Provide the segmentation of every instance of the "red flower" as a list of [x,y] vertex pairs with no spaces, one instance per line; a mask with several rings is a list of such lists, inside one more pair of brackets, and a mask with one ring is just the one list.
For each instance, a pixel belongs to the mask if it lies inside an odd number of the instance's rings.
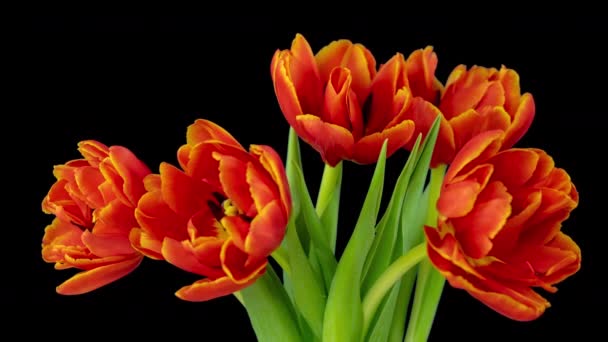
[[343,40],[334,41],[314,55],[307,41],[298,33],[293,42],[290,50],[276,51],[271,64],[271,73],[278,102],[285,117],[301,138],[318,151],[327,164],[334,166],[342,160],[349,160],[362,164],[374,163],[377,159],[384,139],[389,138],[387,157],[410,141],[414,131],[414,122],[408,118],[415,116],[410,110],[424,111],[429,109],[424,103],[428,100],[434,100],[438,94],[438,86],[434,78],[436,57],[431,48],[414,52],[406,62],[401,54],[397,54],[376,72],[376,62],[371,52],[362,45]]
[[412,111],[416,116],[407,118],[413,120],[416,124],[416,134],[421,133],[426,134],[430,126],[437,115],[441,115],[441,126],[431,165],[450,164],[454,156],[471,138],[480,133],[491,130],[502,130],[505,134],[502,149],[510,148],[522,137],[531,125],[535,112],[535,107],[532,95],[528,93],[521,94],[518,74],[513,70],[503,66],[500,70],[476,66],[468,70],[463,64],[453,70],[449,77],[439,102],[433,104],[438,106],[420,112]]
[[55,269],[77,268],[84,271],[77,274],[56,288],[59,294],[79,294],[91,291],[114,281],[128,274],[138,266],[144,256],[132,248],[128,238],[130,230],[137,225],[134,216],[134,211],[138,201],[145,191],[143,184],[143,177],[150,173],[149,169],[128,150],[120,146],[108,147],[96,141],[81,141],[78,146],[85,159],[71,160],[64,165],[55,166],[54,173],[57,180],[43,201],[42,208],[45,213],[57,215],[52,224],[46,227],[42,245],[42,256],[45,261],[55,263]]
[[160,164],[160,175],[150,175],[144,180],[148,192],[143,196],[136,211],[136,215],[140,228],[132,231],[131,240],[138,250],[152,258],[163,259],[180,268],[205,277],[191,285],[184,287],[175,293],[181,299],[192,301],[203,301],[233,293],[251,284],[265,272],[268,257],[279,245],[283,239],[291,207],[291,200],[283,164],[274,150],[266,146],[252,145],[248,153],[227,131],[207,120],[198,120],[187,129],[187,144],[178,149],[178,160],[183,171],[166,163]]
[[580,249],[568,236],[561,232],[561,224],[578,204],[578,194],[567,173],[562,169],[554,167],[554,162],[544,151],[536,149],[510,149],[498,152],[506,135],[499,129],[482,133],[469,141],[456,156],[447,173],[437,207],[440,215],[437,229],[427,227],[428,251],[431,261],[454,287],[464,289],[488,306],[500,313],[515,320],[527,321],[539,317],[550,304],[531,288],[540,287],[551,292],[557,291],[554,285],[578,271],[581,260]]

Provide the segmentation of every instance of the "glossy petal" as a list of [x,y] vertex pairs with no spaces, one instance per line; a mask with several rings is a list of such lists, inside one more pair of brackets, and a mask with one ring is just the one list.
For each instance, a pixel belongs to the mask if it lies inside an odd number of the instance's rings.
[[274,85],[275,94],[282,112],[288,122],[292,127],[296,127],[297,124],[296,119],[297,116],[303,114],[302,106],[298,97],[298,93],[294,84],[290,77],[289,67],[291,56],[286,52],[276,52],[272,62],[276,64],[272,77]]
[[187,144],[193,146],[202,142],[207,142],[211,140],[218,141],[224,144],[231,145],[239,148],[243,148],[238,141],[228,132],[225,129],[211,121],[202,119],[197,119],[194,123],[188,126],[186,136]]
[[323,84],[320,78],[318,68],[310,46],[306,40],[301,34],[297,34],[293,41],[289,52],[288,67],[288,74],[295,88],[304,113],[316,113],[320,107],[323,88]]
[[357,102],[355,93],[351,89],[351,84],[352,80],[350,70],[343,68],[335,68],[330,75],[329,81],[325,90],[325,99],[322,110],[323,115],[321,117],[323,121],[343,127],[354,133],[352,121],[358,126],[358,135],[362,135],[362,114]]
[[59,262],[63,260],[64,248],[73,248],[77,246],[83,249],[85,248],[84,244],[81,240],[82,230],[76,226],[68,222],[55,218],[52,223],[45,228],[42,243],[42,257],[45,262]]
[[227,277],[223,277],[212,280],[207,278],[197,281],[191,285],[184,286],[174,294],[180,299],[193,302],[199,302],[206,301],[231,294],[252,284],[256,280],[254,279],[247,283],[243,284],[237,284],[235,283]]
[[57,287],[57,293],[64,295],[74,295],[86,293],[92,291],[117,280],[125,276],[134,270],[139,265],[143,258],[140,255],[132,258],[116,263],[98,267],[90,270],[79,273],[75,275]]
[[109,153],[109,148],[102,143],[94,140],[85,140],[78,143],[78,150],[85,158],[90,165],[94,167],[98,167],[99,163],[103,160],[108,157]]
[[275,200],[266,205],[251,222],[250,229],[245,241],[245,251],[254,258],[264,258],[271,254],[281,243],[284,237],[288,219],[279,202]]
[[450,184],[443,188],[437,203],[437,209],[442,216],[453,218],[461,217],[468,214],[473,208],[478,195],[481,190],[481,186],[478,182],[469,180]]
[[162,246],[162,241],[156,238],[149,233],[139,228],[135,228],[131,230],[129,236],[129,240],[133,248],[144,255],[150,258],[157,260],[162,260],[164,259],[161,252]]
[[515,143],[519,141],[528,130],[532,123],[535,115],[535,104],[532,95],[528,93],[521,96],[521,101],[512,119],[512,123],[506,134],[504,143],[503,144],[503,150],[512,147]]
[[510,122],[510,117],[504,110],[502,107],[486,107],[483,109],[478,110],[472,109],[468,110],[457,116],[452,118],[449,122],[452,127],[454,134],[456,149],[457,151],[472,138],[479,133],[492,130],[500,130],[505,131],[509,128]]
[[405,61],[402,54],[396,54],[386,63],[381,66],[371,86],[370,105],[369,113],[366,126],[366,134],[382,131],[394,117],[397,113],[394,107],[395,97],[399,89],[408,89],[407,94],[409,98],[411,94],[405,69]]
[[291,208],[291,195],[286,174],[284,165],[280,157],[275,150],[268,146],[260,145],[250,145],[250,152],[257,157],[260,163],[271,176],[279,191],[281,200],[287,214],[289,215]]
[[476,259],[486,256],[493,246],[492,240],[504,226],[511,212],[511,196],[507,191],[506,187],[500,182],[491,182],[478,197],[474,207],[466,216],[451,219],[452,224],[456,227],[456,236],[465,254]]
[[[439,109],[430,103],[419,98],[413,98],[409,107],[405,118],[415,122],[415,128],[414,137],[421,133],[424,139],[436,117],[441,116],[440,126],[431,163],[431,167],[435,167],[440,164],[449,163],[453,158],[455,149],[454,134],[452,129],[449,123],[443,116]],[[409,150],[413,147],[414,139],[405,147]]]
[[406,145],[410,141],[413,136],[415,129],[413,121],[409,120],[405,120],[400,123],[384,130],[364,137],[355,143],[354,148],[354,154],[352,158],[353,161],[360,164],[371,164],[377,161],[383,144],[385,139],[388,139],[387,154],[387,158],[395,152]]
[[169,208],[179,215],[187,219],[202,208],[206,206],[208,200],[212,200],[211,192],[209,188],[202,182],[188,176],[184,172],[169,164],[164,162],[160,164],[161,184],[161,188],[162,198]]
[[340,160],[348,159],[352,156],[354,145],[354,139],[351,133],[343,127],[324,122],[316,116],[310,115],[303,115],[296,118],[300,127],[299,136],[320,153],[323,160],[329,165],[333,167],[337,165]]
[[510,189],[514,189],[522,186],[528,182],[532,177],[537,167],[539,158],[538,154],[532,151],[523,149],[511,149],[499,153],[493,157],[488,162],[494,165],[494,178],[499,180]]
[[245,284],[256,278],[264,272],[267,264],[266,258],[257,259],[249,256],[235,245],[229,240],[227,240],[222,247],[221,255],[222,267],[225,272],[232,281],[238,284]]
[[462,70],[463,66],[458,66],[448,78],[446,88],[441,100],[439,108],[443,114],[448,120],[470,109],[475,108],[485,94],[489,86],[488,77],[488,71],[486,68],[476,67],[471,68],[468,72]]
[[448,183],[452,179],[459,173],[475,164],[486,160],[497,152],[501,145],[502,139],[504,135],[502,131],[498,130],[494,130],[481,133],[477,135],[466,143],[460,150],[454,158],[446,173],[445,179]]
[[120,191],[125,195],[131,205],[135,207],[139,199],[145,192],[143,181],[143,178],[151,172],[145,164],[141,161],[129,150],[120,146],[113,146],[109,148],[109,161],[111,161],[112,165],[122,180]]
[[99,257],[105,257],[123,255],[129,255],[135,252],[131,246],[130,242],[126,236],[102,236],[90,233],[89,231],[83,231],[81,238],[83,243],[90,251],[92,253]]
[[246,171],[250,162],[246,160],[239,159],[226,155],[214,154],[215,158],[219,161],[219,176],[222,187],[228,198],[246,215],[251,217],[256,215],[257,211],[256,207],[250,192],[246,177]]
[[213,278],[223,276],[223,271],[219,268],[213,268],[206,265],[207,264],[199,261],[199,260],[193,252],[191,244],[187,241],[182,241],[182,242],[169,238],[164,238],[162,245],[162,254],[165,260],[177,267],[189,272]]
[[433,46],[428,46],[423,49],[417,50],[411,53],[407,60],[407,75],[413,96],[420,97],[429,102],[434,104],[437,102],[438,92],[434,85],[435,73],[438,62],[437,54],[433,50]]
[[180,240],[187,239],[187,232],[181,228],[186,226],[188,219],[178,215],[166,204],[160,191],[155,191],[143,195],[135,212],[135,216],[140,228],[158,240],[162,240],[165,236]]
[[134,216],[134,208],[129,206],[118,200],[114,200],[103,207],[98,209],[94,212],[95,224],[92,231],[98,235],[113,236],[125,238],[127,237],[131,229],[138,225]]

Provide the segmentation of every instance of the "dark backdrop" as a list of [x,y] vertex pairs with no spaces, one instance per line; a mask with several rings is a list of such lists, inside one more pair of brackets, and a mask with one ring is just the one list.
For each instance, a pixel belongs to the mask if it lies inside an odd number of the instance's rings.
[[[14,115],[21,136],[4,148],[17,153],[19,168],[4,170],[28,180],[9,182],[19,190],[13,198],[22,212],[11,226],[19,235],[10,240],[8,266],[16,268],[5,276],[5,295],[13,309],[7,312],[17,325],[30,326],[21,333],[37,332],[37,327],[58,336],[75,329],[86,328],[85,337],[111,334],[154,337],[166,331],[200,340],[254,338],[244,310],[232,296],[204,303],[183,302],[174,297],[172,292],[198,278],[162,262],[145,260],[135,272],[120,281],[86,295],[68,297],[55,294],[54,287],[69,277],[71,271],[56,271],[40,258],[40,244],[44,227],[53,219],[40,211],[40,203],[53,181],[52,166],[79,157],[75,144],[82,139],[95,139],[110,145],[124,145],[133,151],[155,171],[161,161],[176,162],[176,150],[185,140],[185,128],[197,118],[209,118],[227,129],[244,144],[268,144],[285,156],[288,127],[276,103],[269,72],[270,59],[277,48],[288,48],[296,32],[302,32],[316,51],[334,39],[345,38],[365,44],[382,64],[396,52],[408,53],[432,44],[439,57],[438,77],[443,80],[457,64],[500,67],[501,63],[520,72],[522,89],[534,95],[537,107],[535,122],[519,146],[545,148],[571,175],[581,194],[580,206],[562,228],[582,247],[583,265],[580,272],[559,285],[560,292],[547,296],[553,306],[537,321],[525,323],[511,321],[486,308],[466,293],[446,285],[430,340],[440,341],[558,340],[572,334],[585,336],[595,329],[593,309],[606,304],[598,276],[605,263],[600,236],[606,225],[595,214],[603,202],[599,189],[602,177],[596,159],[605,154],[602,132],[605,99],[598,73],[606,64],[595,47],[606,37],[599,23],[591,18],[559,16],[524,16],[471,20],[461,17],[413,17],[370,21],[366,18],[297,21],[289,19],[220,16],[152,17],[124,16],[46,16],[29,18],[27,39],[22,40],[21,79],[25,84],[24,114]],[[371,168],[346,164],[343,196],[340,237],[348,237],[362,201],[365,188],[357,184],[368,184]],[[306,176],[314,197],[323,167],[316,153],[303,147]],[[387,183],[396,176],[407,154],[400,153],[390,159]]]

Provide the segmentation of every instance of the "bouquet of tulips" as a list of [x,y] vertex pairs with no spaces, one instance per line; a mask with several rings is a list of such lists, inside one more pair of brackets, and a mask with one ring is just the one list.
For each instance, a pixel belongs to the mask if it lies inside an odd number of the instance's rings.
[[[428,338],[445,280],[511,320],[525,321],[537,319],[551,304],[534,290],[535,286],[554,293],[555,285],[580,269],[581,250],[560,228],[578,203],[578,194],[566,171],[555,166],[553,159],[541,149],[513,147],[528,130],[536,113],[532,94],[521,93],[518,74],[513,69],[457,66],[444,84],[434,76],[439,59],[431,46],[412,52],[407,58],[399,52],[383,64],[378,64],[369,49],[348,40],[336,40],[315,53],[302,35],[297,35],[288,50],[277,50],[270,62],[270,74],[280,109],[290,126],[287,154],[283,159],[271,146],[257,145],[243,147],[227,130],[208,120],[198,119],[186,129],[185,144],[177,149],[178,166],[162,162],[156,174],[127,148],[89,140],[77,144],[82,157],[54,167],[55,182],[43,200],[41,209],[56,218],[45,228],[41,257],[59,269],[75,268],[80,271],[56,288],[63,295],[83,294],[120,279],[136,269],[143,259],[163,260],[187,272],[200,275],[201,279],[174,292],[182,300],[200,302],[233,294],[244,307],[259,341],[424,341]],[[376,166],[360,208],[341,208],[340,199],[344,163]],[[316,200],[311,199],[300,154],[301,142],[317,150],[325,165]],[[395,184],[384,184],[386,159],[402,148],[410,152]],[[339,225],[340,208],[357,217],[354,228]],[[337,236],[345,231],[352,232],[343,251],[336,251]],[[383,196],[389,200],[385,209],[380,211]]]

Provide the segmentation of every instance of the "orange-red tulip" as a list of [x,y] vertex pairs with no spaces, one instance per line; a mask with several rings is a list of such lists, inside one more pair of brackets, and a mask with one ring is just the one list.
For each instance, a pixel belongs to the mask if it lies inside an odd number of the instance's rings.
[[160,164],[160,174],[148,176],[145,180],[147,192],[140,201],[135,214],[140,228],[131,231],[131,240],[138,250],[150,257],[165,260],[182,269],[206,277],[190,285],[184,287],[175,293],[181,299],[192,301],[203,301],[230,294],[250,285],[265,272],[268,256],[281,244],[291,209],[291,199],[283,164],[276,152],[268,146],[252,145],[248,152],[225,130],[213,123],[205,120],[198,120],[187,129],[187,143],[178,150],[178,159],[182,170],[167,163]]
[[387,157],[410,141],[414,132],[414,122],[407,118],[415,115],[407,112],[415,109],[421,111],[428,110],[427,106],[417,103],[435,100],[438,94],[438,87],[434,77],[436,58],[430,47],[413,53],[406,62],[402,54],[397,54],[376,72],[376,59],[362,44],[354,44],[348,40],[337,40],[324,47],[315,56],[305,37],[297,34],[290,50],[276,50],[271,63],[271,74],[277,99],[284,116],[301,138],[319,152],[325,163],[334,166],[342,160],[350,160],[360,164],[370,164],[377,160],[383,141],[388,138]]
[[553,159],[540,149],[509,149],[499,152],[506,134],[500,130],[492,130],[478,135],[469,141],[455,157],[445,177],[441,194],[437,205],[439,220],[437,229],[427,227],[425,231],[428,241],[428,253],[431,260],[452,286],[464,289],[488,306],[500,313],[515,320],[525,321],[537,318],[549,307],[549,302],[531,288],[538,287],[550,292],[556,291],[554,285],[578,271],[581,260],[581,251],[570,237],[561,232],[561,224],[578,204],[578,194],[567,173],[562,169],[555,167]]
[[431,165],[446,164],[451,163],[454,156],[470,139],[481,132],[493,130],[501,130],[505,132],[502,149],[510,148],[522,137],[529,128],[533,120],[535,112],[534,100],[530,93],[521,94],[518,74],[513,70],[503,66],[499,69],[474,66],[468,70],[465,65],[459,65],[450,74],[439,101],[430,106],[430,101],[424,104],[432,108],[422,111],[410,111],[416,116],[406,118],[414,120],[416,127],[416,134],[421,133],[425,134],[437,115],[441,115],[441,126]]
[[63,165],[54,166],[54,174],[57,180],[43,201],[42,208],[45,213],[53,214],[57,217],[45,230],[42,246],[42,256],[45,261],[55,263],[55,269],[77,268],[83,270],[57,287],[57,293],[69,295],[89,292],[123,277],[135,269],[144,257],[130,246],[129,233],[132,228],[137,226],[134,213],[138,201],[145,191],[143,183],[144,177],[150,173],[149,169],[126,148],[119,146],[108,147],[99,142],[90,140],[79,142],[79,150],[85,159],[71,160]]

